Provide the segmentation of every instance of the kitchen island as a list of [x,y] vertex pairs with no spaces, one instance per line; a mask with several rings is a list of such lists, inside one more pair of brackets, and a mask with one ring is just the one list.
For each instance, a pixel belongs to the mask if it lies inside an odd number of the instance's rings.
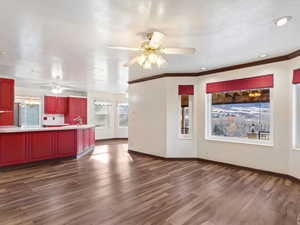
[[78,126],[50,127],[28,128],[20,128],[16,127],[8,128],[0,128],[0,167],[20,164],[51,159],[69,157],[74,157],[78,158],[90,151],[94,150],[95,142],[95,133],[93,125],[82,125]]

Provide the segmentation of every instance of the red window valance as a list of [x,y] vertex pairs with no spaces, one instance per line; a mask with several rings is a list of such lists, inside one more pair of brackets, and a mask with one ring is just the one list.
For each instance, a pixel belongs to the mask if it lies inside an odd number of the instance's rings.
[[178,88],[178,94],[181,95],[194,95],[194,86],[192,85],[179,85]]
[[263,75],[265,76],[260,76],[248,78],[233,80],[219,82],[209,83],[207,84],[206,91],[208,93],[223,92],[237,90],[244,90],[262,88],[273,88],[274,84],[273,79],[273,75]]
[[300,83],[300,69],[296,69],[298,70],[294,70],[293,79],[293,84],[297,84]]

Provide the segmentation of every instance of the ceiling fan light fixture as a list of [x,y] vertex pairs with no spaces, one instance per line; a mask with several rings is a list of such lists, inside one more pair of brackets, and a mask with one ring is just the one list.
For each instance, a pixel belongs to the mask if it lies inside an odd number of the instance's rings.
[[149,61],[152,63],[156,63],[158,59],[158,55],[155,53],[150,53],[148,57]]
[[163,65],[167,63],[167,62],[162,56],[158,56],[156,63],[158,66],[159,67],[161,67]]
[[140,55],[137,59],[138,64],[141,66],[144,64],[147,58],[143,53],[142,55]]
[[150,61],[148,60],[147,59],[143,66],[144,69],[151,69],[152,66]]

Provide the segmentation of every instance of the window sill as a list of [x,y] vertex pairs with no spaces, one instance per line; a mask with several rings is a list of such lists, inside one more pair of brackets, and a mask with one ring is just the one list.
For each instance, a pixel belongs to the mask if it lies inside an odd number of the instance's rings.
[[185,140],[192,140],[193,139],[192,136],[178,136],[178,139]]
[[296,151],[300,151],[300,148],[295,147],[291,150]]
[[256,145],[272,147],[274,146],[272,141],[262,141],[250,140],[238,138],[224,138],[212,136],[204,138],[209,141],[216,141],[232,143],[243,144]]

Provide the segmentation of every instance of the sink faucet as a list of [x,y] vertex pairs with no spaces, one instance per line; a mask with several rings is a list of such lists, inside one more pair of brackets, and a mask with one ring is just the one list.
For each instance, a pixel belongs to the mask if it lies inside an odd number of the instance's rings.
[[83,122],[81,117],[79,116],[77,116],[77,117],[73,119],[73,120],[77,122],[77,125],[82,125]]

